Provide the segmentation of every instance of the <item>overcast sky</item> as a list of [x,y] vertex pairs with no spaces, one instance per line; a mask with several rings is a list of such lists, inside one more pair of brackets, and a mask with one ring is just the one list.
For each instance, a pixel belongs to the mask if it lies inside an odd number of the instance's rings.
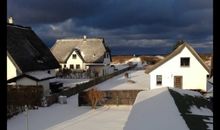
[[26,26],[31,26],[32,28],[46,44],[50,47],[55,43],[56,39],[65,38],[81,38],[84,34],[88,37],[104,37],[107,44],[112,50],[112,54],[145,54],[168,53],[177,40],[185,40],[191,44],[197,51],[206,53],[208,52],[212,52],[213,42],[213,0],[46,0],[7,0],[7,16],[13,16],[15,24]]

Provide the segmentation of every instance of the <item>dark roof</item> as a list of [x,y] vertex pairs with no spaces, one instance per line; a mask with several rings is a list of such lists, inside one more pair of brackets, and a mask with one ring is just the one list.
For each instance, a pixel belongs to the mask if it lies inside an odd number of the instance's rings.
[[15,66],[19,68],[22,73],[28,72],[30,71],[43,70],[59,68],[59,64],[58,62],[53,55],[50,50],[35,33],[30,27],[25,27],[11,24],[7,24],[7,55],[8,53],[10,59],[14,62]]
[[63,39],[57,40],[53,47],[51,49],[52,52],[56,58],[60,63],[65,63],[69,57],[69,55],[71,55],[73,51],[73,49],[76,49],[80,51],[80,54],[85,62],[88,63],[103,63],[104,59],[105,53],[108,52],[110,53],[110,49],[105,45],[105,42],[103,38],[88,38],[84,39]]
[[150,68],[145,70],[145,74],[146,72],[147,74],[151,72],[160,66],[165,63],[169,60],[171,59],[180,53],[185,47],[189,49],[189,50],[193,55],[200,63],[206,70],[208,73],[209,71],[209,70],[207,66],[205,64],[201,58],[191,46],[185,42],[185,43],[182,44],[177,47],[173,52],[157,63]]

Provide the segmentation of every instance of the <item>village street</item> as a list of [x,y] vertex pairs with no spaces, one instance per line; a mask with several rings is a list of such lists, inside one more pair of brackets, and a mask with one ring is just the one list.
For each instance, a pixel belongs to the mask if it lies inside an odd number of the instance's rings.
[[[99,106],[95,111],[88,106],[78,106],[78,94],[72,96],[67,99],[67,104],[61,104],[57,103],[52,105],[48,107],[41,107],[36,110],[28,110],[28,119],[26,112],[21,113],[13,117],[7,121],[7,130],[27,130],[27,122],[29,130],[114,130],[132,129],[136,124],[140,124],[142,126],[139,128],[145,128],[146,123],[140,123],[146,120],[151,121],[147,126],[147,128],[159,128],[164,129],[159,126],[166,126],[168,121],[169,128],[175,130],[176,128],[181,129],[188,129],[185,122],[180,115],[181,115],[169,93],[167,87],[162,89],[157,89],[150,91],[143,91],[143,93],[138,96],[140,98],[136,101],[136,105],[118,105],[120,106],[113,105]],[[144,70],[133,70],[127,71],[129,74],[129,80],[135,81],[135,83],[131,83],[127,81],[123,74],[114,77],[100,84],[95,86],[100,90],[131,90],[135,89],[140,90],[149,90],[146,86],[146,82],[144,80],[145,76]],[[208,111],[203,111],[197,108],[195,110],[203,114],[208,112],[208,115],[212,115],[212,112]],[[178,91],[181,93],[194,94],[193,92],[189,93],[188,91]],[[178,122],[174,127],[172,124],[172,122]],[[146,115],[144,120],[142,120],[142,115]],[[140,115],[137,121],[135,121],[137,117],[136,115]],[[169,121],[164,120],[169,116]],[[164,113],[164,110],[169,111]],[[157,124],[162,122],[162,125]],[[142,108],[138,106],[141,104]],[[163,119],[159,117],[162,115]],[[168,105],[170,109],[167,109]],[[151,123],[156,121],[157,123]],[[153,113],[157,116],[152,115]]]
[[[36,110],[28,110],[28,124],[29,130],[42,130],[46,129],[53,130],[59,130],[63,129],[67,130],[69,129],[92,130],[113,130],[111,129],[118,130],[122,130],[126,122],[132,107],[131,105],[113,106],[108,106],[100,107],[94,111],[90,107],[84,106],[78,107],[78,95],[74,95],[67,99],[67,104],[60,104],[56,103],[49,107],[40,108]],[[125,80],[124,75],[125,74],[121,74],[98,85],[97,84],[97,88],[101,90],[105,90],[134,89],[146,89],[146,86],[144,80],[145,75],[143,70],[133,70],[128,72],[131,80],[135,81],[137,83],[128,83],[126,78]],[[13,117],[7,121],[7,126],[8,130],[27,130],[27,120],[25,111]]]

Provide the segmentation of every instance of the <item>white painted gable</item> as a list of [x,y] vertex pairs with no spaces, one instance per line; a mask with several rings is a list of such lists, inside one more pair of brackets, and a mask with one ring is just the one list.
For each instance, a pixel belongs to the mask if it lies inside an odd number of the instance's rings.
[[[196,58],[189,50],[186,46],[181,52],[154,70],[149,73],[150,83],[151,89],[163,87],[174,87],[174,76],[183,76],[182,84],[182,88],[185,89],[201,89],[205,91],[206,91],[206,84],[208,72],[206,70]],[[189,57],[190,59],[190,63],[189,67],[181,67],[180,62],[180,58],[182,57]],[[156,85],[156,75],[162,75],[162,85]]]
[[7,80],[13,78],[17,76],[16,67],[15,66],[8,56],[7,57]]

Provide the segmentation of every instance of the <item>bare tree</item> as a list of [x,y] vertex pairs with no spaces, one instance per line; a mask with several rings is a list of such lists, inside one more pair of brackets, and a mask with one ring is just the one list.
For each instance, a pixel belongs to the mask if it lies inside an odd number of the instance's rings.
[[103,93],[95,88],[93,88],[89,90],[87,94],[88,94],[88,97],[92,107],[92,109],[96,109],[97,104],[103,97]]

